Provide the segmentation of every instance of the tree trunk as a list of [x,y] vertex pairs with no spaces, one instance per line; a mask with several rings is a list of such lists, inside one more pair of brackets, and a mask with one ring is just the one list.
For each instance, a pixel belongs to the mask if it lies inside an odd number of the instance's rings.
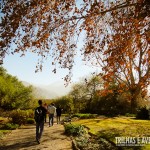
[[138,104],[138,97],[141,91],[141,89],[140,88],[137,88],[133,90],[133,88],[131,92],[130,90],[131,98],[131,113],[134,114],[137,112]]
[[137,101],[134,95],[131,99],[131,114],[135,114],[137,110]]

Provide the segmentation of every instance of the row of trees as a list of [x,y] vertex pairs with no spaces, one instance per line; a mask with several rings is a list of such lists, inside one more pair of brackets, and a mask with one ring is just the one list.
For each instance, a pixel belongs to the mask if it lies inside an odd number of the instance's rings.
[[[124,115],[127,113],[132,113],[131,110],[131,105],[130,92],[128,91],[119,92],[119,85],[116,83],[111,83],[109,84],[109,88],[107,90],[107,94],[104,85],[105,83],[103,79],[99,76],[93,75],[95,76],[90,77],[87,79],[75,84],[74,85],[68,95],[60,98],[55,101],[56,105],[60,105],[64,108],[64,112],[83,113],[91,113],[105,115],[112,115],[112,116],[120,114],[120,115]],[[133,108],[137,111],[140,107],[142,107],[150,105],[150,103],[147,96],[143,97],[139,96],[136,104],[137,108]]]
[[20,108],[21,109],[27,109],[32,108],[34,107],[34,103],[32,91],[32,86],[26,87],[15,77],[7,73],[5,69],[2,67],[0,67],[0,108],[7,110],[11,110]]
[[[127,113],[131,113],[131,104],[132,102],[130,98],[130,91],[124,91],[120,92],[120,87],[117,82],[115,83],[110,82],[106,92],[105,86],[105,82],[101,76],[99,75],[92,74],[92,76],[86,78],[81,80],[80,82],[73,85],[71,90],[69,94],[65,96],[61,97],[57,99],[54,99],[56,106],[60,105],[63,109],[64,114],[65,113],[71,113],[69,112],[78,113],[91,113],[107,115],[116,115],[121,114],[123,115]],[[11,110],[20,108],[21,109],[25,109],[34,108],[36,104],[33,95],[33,90],[31,86],[25,87],[16,77],[12,76],[6,72],[6,70],[2,67],[0,67],[0,108],[2,108],[6,110]],[[146,106],[150,104],[150,103],[147,98],[147,95],[140,95],[137,100],[136,106],[135,111],[136,110],[140,107]],[[48,101],[44,100],[48,104],[52,101],[46,100]]]
[[[0,42],[0,56],[2,61],[6,54],[12,53],[10,54],[20,53],[22,57],[26,51],[31,50],[30,52],[37,53],[41,58],[38,64],[37,71],[42,68],[42,63],[44,62],[44,58],[51,57],[54,68],[53,72],[56,73],[56,67],[60,66],[60,67],[69,69],[69,74],[63,79],[68,83],[71,79],[74,62],[74,58],[77,52],[80,35],[84,35],[84,43],[81,55],[84,55],[84,61],[102,69],[100,74],[105,82],[104,86],[106,90],[109,89],[110,84],[116,83],[119,90],[119,92],[124,91],[129,92],[131,109],[134,113],[137,106],[138,97],[142,95],[143,98],[146,93],[146,89],[149,84],[150,68],[150,55],[149,51],[150,45],[150,4],[149,0],[118,0],[114,1],[106,0],[85,0],[81,1],[69,0],[35,0],[24,1],[20,0],[13,1],[1,0],[1,7],[2,15],[0,33],[1,33]],[[15,49],[11,49],[11,44],[16,45]]]

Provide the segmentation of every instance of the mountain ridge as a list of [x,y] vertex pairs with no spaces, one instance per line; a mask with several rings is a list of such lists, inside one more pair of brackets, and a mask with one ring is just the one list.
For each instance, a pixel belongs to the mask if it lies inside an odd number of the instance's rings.
[[60,81],[52,83],[48,85],[38,85],[32,84],[28,82],[24,81],[22,81],[23,85],[26,86],[32,86],[33,88],[33,94],[36,98],[40,98],[51,99],[63,96],[69,93],[70,89],[71,89],[71,85],[67,87],[64,86],[63,82]]

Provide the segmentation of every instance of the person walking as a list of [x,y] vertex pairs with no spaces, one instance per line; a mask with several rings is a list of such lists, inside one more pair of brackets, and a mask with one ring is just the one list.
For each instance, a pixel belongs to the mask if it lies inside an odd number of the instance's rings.
[[[44,103],[43,107],[47,110],[47,105],[48,104]],[[44,119],[45,123],[46,123],[47,114],[46,112]]]
[[57,122],[58,125],[60,123],[60,119],[62,111],[59,105],[56,109]]
[[52,126],[53,126],[54,122],[54,116],[56,113],[56,106],[55,108],[54,103],[53,103],[48,107],[49,119],[49,127]]
[[36,124],[36,140],[38,144],[40,144],[40,140],[44,129],[44,121],[45,115],[47,112],[47,111],[42,105],[42,100],[40,100],[38,101],[39,107],[36,108],[34,113],[34,117]]

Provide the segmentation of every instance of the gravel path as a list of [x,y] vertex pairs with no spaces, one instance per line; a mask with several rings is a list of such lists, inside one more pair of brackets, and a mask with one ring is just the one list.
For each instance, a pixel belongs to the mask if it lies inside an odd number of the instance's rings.
[[11,133],[1,140],[0,141],[0,150],[72,150],[72,142],[70,138],[65,135],[64,134],[64,126],[59,124],[54,124],[54,126],[50,127],[48,127],[48,123],[46,123],[44,127],[44,130],[43,135],[41,139],[41,143],[39,144],[38,145],[35,139],[35,125],[29,125],[23,126],[19,129],[13,130]]

